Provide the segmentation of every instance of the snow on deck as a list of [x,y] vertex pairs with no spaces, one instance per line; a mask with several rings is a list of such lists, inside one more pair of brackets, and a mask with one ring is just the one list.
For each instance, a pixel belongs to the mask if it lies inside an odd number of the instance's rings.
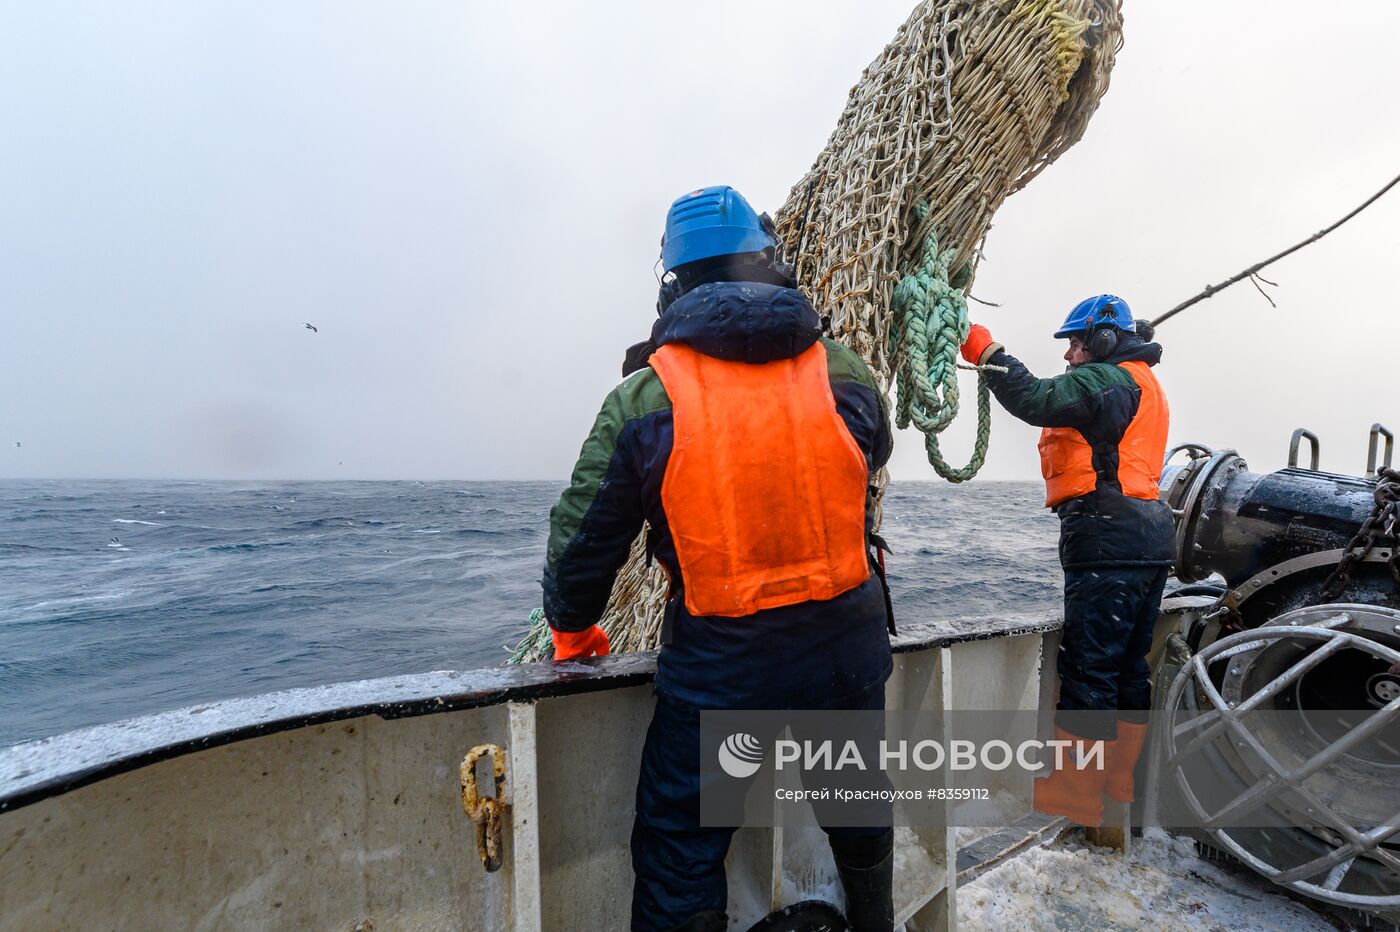
[[1301,904],[1268,889],[1268,883],[1228,872],[1197,858],[1193,841],[1151,828],[1133,842],[1130,857],[1091,846],[1073,835],[1054,845],[1028,850],[958,889],[959,928],[966,930],[1128,930],[1151,929],[1192,930],[1332,930],[1334,926]]

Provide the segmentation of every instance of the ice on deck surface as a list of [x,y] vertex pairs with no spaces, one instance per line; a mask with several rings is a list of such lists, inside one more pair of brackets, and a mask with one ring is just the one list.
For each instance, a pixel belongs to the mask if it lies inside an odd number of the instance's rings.
[[1151,929],[1192,930],[1328,930],[1335,928],[1311,910],[1267,888],[1267,882],[1253,883],[1197,858],[1190,839],[1169,836],[1159,829],[1149,829],[1141,839],[1134,839],[1132,856],[1127,857],[1074,840],[1026,851],[958,890],[959,928],[966,930],[1128,930]]

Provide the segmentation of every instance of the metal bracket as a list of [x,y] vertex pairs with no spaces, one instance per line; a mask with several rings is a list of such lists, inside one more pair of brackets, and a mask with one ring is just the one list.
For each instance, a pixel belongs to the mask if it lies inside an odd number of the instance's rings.
[[1316,434],[1304,428],[1299,428],[1293,432],[1290,442],[1288,464],[1289,468],[1297,468],[1299,448],[1301,439],[1306,438],[1310,441],[1311,454],[1310,458],[1311,462],[1309,469],[1313,471],[1319,471],[1320,455],[1320,441]]
[[1211,448],[1202,444],[1188,442],[1175,446],[1166,452],[1163,462],[1164,468],[1173,459],[1176,454],[1184,450],[1191,453],[1190,459],[1194,460],[1212,455],[1215,451]]
[[[1347,553],[1347,549],[1334,549],[1301,555],[1265,569],[1227,593],[1222,603],[1232,611],[1238,612],[1251,597],[1292,575],[1319,567],[1337,566]],[[1382,547],[1374,550],[1366,555],[1361,562],[1368,563],[1387,563],[1391,555],[1390,548]]]
[[1377,463],[1378,441],[1381,436],[1385,436],[1384,459],[1380,465],[1386,468],[1391,467],[1394,442],[1394,436],[1391,431],[1379,423],[1373,423],[1370,429],[1368,449],[1367,466],[1365,475],[1369,478],[1377,475]]

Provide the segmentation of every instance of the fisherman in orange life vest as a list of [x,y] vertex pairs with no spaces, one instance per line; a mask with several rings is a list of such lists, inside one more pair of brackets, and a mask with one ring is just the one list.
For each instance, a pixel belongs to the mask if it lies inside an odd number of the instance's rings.
[[[607,397],[552,518],[542,589],[557,661],[608,653],[608,638],[599,626],[615,578],[645,520],[648,557],[659,562],[669,581],[655,683],[656,707],[643,750],[631,847],[635,877],[631,922],[633,930],[726,930],[727,887],[723,863],[734,829],[700,826],[701,761],[699,712],[711,709],[884,709],[884,684],[892,669],[889,596],[872,551],[873,477],[891,454],[892,438],[885,402],[869,369],[853,351],[822,335],[819,317],[780,258],[776,230],[731,187],[692,191],[672,203],[662,243],[663,279],[651,341],[629,350],[626,377]],[[875,826],[826,830],[848,903],[847,919],[857,932],[888,932],[892,927],[893,833],[887,804]]]
[[1168,506],[1158,499],[1158,486],[1167,440],[1169,416],[1167,400],[1152,370],[1162,355],[1147,321],[1134,322],[1127,303],[1114,295],[1099,295],[1077,304],[1054,337],[1069,339],[1066,374],[1039,380],[995,341],[984,326],[973,325],[961,353],[972,364],[1001,366],[1005,371],[984,370],[989,386],[1001,404],[1015,417],[1044,429],[1038,446],[1049,506],[1061,517],[1060,558],[1065,574],[1065,620],[1057,667],[1061,686],[1056,716],[1057,739],[1106,740],[1105,767],[1078,768],[1067,753],[1064,766],[1035,784],[1034,808],[1089,826],[1101,823],[1104,795],[1127,804],[1134,799],[1133,774],[1145,737],[1151,702],[1147,657],[1173,552],[1174,525]]

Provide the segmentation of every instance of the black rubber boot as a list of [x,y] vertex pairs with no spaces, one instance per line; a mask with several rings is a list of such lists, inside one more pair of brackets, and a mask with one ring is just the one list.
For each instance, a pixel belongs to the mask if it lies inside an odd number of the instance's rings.
[[672,928],[668,932],[726,932],[728,925],[727,915],[724,911],[711,910],[694,914],[684,922]]
[[827,903],[816,901],[802,901],[771,914],[750,927],[748,932],[848,932],[848,925],[839,912]]
[[893,829],[886,833],[870,838],[831,840],[833,856],[847,899],[846,919],[853,932],[893,932]]

